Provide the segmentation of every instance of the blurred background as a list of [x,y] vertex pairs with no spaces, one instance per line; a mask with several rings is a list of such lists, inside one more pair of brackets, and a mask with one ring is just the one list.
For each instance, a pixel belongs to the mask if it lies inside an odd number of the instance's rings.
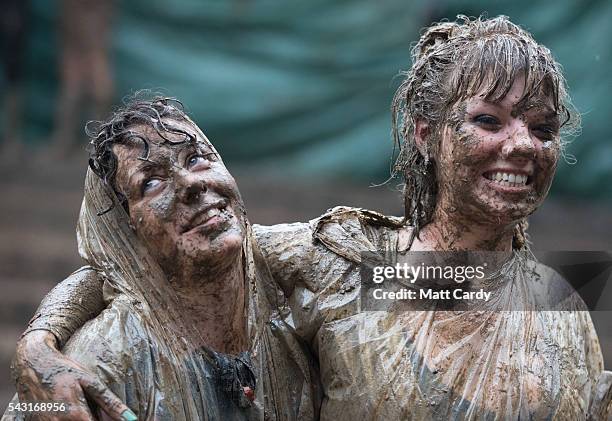
[[[76,251],[75,227],[86,164],[84,122],[103,117],[128,94],[147,87],[181,98],[190,114],[216,145],[241,188],[252,222],[265,224],[308,220],[339,204],[361,206],[396,215],[403,214],[396,181],[374,188],[388,178],[392,150],[389,104],[400,79],[397,73],[410,67],[410,48],[425,25],[460,13],[473,16],[505,14],[532,32],[535,39],[549,47],[564,69],[574,103],[583,116],[583,131],[567,150],[577,158],[576,165],[561,164],[548,202],[532,217],[530,230],[535,250],[612,250],[612,77],[608,74],[612,64],[612,1],[550,1],[516,0],[511,4],[499,1],[311,0],[297,3],[266,0],[129,0],[0,0],[2,55],[0,149],[0,411],[4,409],[14,391],[8,369],[17,338],[41,299],[52,287],[81,264]],[[609,312],[592,312],[604,351],[607,369],[612,369],[612,319]],[[612,300],[610,287],[602,299]]]

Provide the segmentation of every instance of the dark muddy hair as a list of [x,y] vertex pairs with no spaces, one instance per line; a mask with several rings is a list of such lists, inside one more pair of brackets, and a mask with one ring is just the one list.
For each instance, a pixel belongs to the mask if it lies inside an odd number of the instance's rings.
[[[537,43],[529,33],[503,16],[487,19],[483,17],[471,18],[459,15],[456,22],[439,22],[428,27],[412,50],[413,65],[409,71],[402,72],[403,80],[396,92],[392,104],[392,134],[395,146],[400,150],[392,170],[393,175],[399,174],[405,179],[404,192],[405,220],[413,225],[417,236],[421,228],[431,221],[437,198],[438,189],[435,164],[430,158],[430,153],[435,156],[444,126],[450,123],[451,111],[456,103],[478,94],[484,94],[487,101],[500,101],[506,96],[518,76],[525,74],[525,90],[520,102],[544,96],[552,99],[554,109],[561,123],[561,154],[567,159],[563,147],[580,126],[579,116],[571,105],[560,66],[547,48]],[[415,125],[418,119],[428,123],[429,131],[426,141],[424,154],[418,149],[414,137]],[[526,222],[522,221],[518,226],[514,239],[517,248],[524,246]]]
[[[166,126],[163,120],[169,118],[181,121],[188,119],[181,102],[175,98],[164,96],[148,91],[139,91],[133,95],[125,98],[121,107],[117,108],[107,120],[89,122],[86,127],[86,133],[90,139],[89,148],[89,166],[104,182],[114,190],[121,205],[128,211],[126,197],[116,188],[115,181],[118,164],[117,158],[112,149],[115,144],[127,144],[139,139],[144,147],[140,160],[148,161],[149,147],[150,141],[136,131],[130,130],[135,126],[147,126],[153,128],[164,142],[162,143],[172,145],[197,142],[194,134]],[[168,133],[182,135],[182,140],[172,140],[167,137]],[[110,211],[111,207],[104,212]]]

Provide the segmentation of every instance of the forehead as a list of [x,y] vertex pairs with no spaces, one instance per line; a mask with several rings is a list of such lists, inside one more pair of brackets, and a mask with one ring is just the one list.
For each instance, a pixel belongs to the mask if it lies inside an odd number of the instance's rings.
[[135,125],[128,128],[128,132],[121,143],[113,145],[112,150],[117,158],[117,174],[116,179],[119,185],[123,184],[135,174],[152,170],[156,168],[165,167],[169,168],[175,165],[188,154],[195,151],[214,152],[212,145],[199,129],[189,121],[170,119],[163,119],[163,126],[158,129],[148,125]]
[[150,143],[159,145],[166,144],[175,144],[188,143],[193,140],[204,141],[205,138],[199,129],[190,121],[166,118],[159,121],[155,121],[155,126],[144,124],[136,124],[128,127],[127,134],[124,138],[127,145],[136,141],[140,138]]
[[195,149],[212,148],[209,141],[197,126],[188,120],[168,119],[161,120],[156,127],[150,125],[138,124],[130,126],[123,137],[122,142],[117,144],[113,145],[113,152],[117,155],[118,161],[139,158],[145,159],[151,155],[165,155],[168,157],[176,156],[181,150],[188,149]]
[[182,151],[193,150],[197,148],[196,143],[186,143],[174,144],[155,142],[150,139],[143,140],[139,137],[131,137],[129,140],[123,143],[113,145],[112,150],[117,158],[118,170],[125,169],[135,166],[141,167],[146,162],[159,164],[175,162]]
[[497,99],[492,99],[487,91],[483,89],[472,97],[468,97],[465,101],[468,108],[481,105],[489,105],[504,108],[518,114],[531,111],[538,112],[542,111],[551,114],[556,114],[555,109],[555,100],[552,94],[546,92],[542,89],[539,89],[535,92],[526,92],[526,80],[524,75],[519,75],[512,83],[506,95]]

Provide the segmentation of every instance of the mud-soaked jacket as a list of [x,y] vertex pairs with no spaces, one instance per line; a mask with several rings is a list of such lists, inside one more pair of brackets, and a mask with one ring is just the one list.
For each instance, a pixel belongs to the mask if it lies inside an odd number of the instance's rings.
[[286,224],[269,227],[255,227],[256,237],[276,280],[288,295],[296,332],[309,342],[318,358],[324,394],[321,420],[540,419],[586,419],[603,365],[600,346],[588,312],[580,300],[567,303],[564,311],[515,311],[532,299],[536,288],[548,288],[555,283],[540,282],[539,287],[532,284],[536,280],[558,275],[554,271],[533,261],[530,274],[516,273],[499,292],[504,307],[493,310],[456,312],[440,311],[419,311],[403,312],[365,311],[362,307],[360,268],[362,251],[395,252],[402,248],[400,220],[364,210],[340,207],[309,223]]
[[[595,388],[603,367],[600,347],[589,315],[580,302],[570,303],[565,311],[514,311],[533,296],[528,274],[518,273],[500,290],[509,310],[452,312],[436,310],[404,312],[364,311],[361,306],[360,264],[363,251],[395,251],[405,248],[401,233],[405,229],[400,220],[361,209],[337,208],[312,222],[253,227],[254,236],[275,280],[287,296],[291,312],[285,319],[318,359],[324,396],[320,414],[322,420],[532,419],[585,419],[595,399]],[[99,312],[92,303],[87,310],[65,300],[61,302],[48,299],[31,327],[51,330],[64,341],[80,322],[74,320],[67,326],[58,307],[69,309],[72,319],[86,319],[88,312]],[[531,270],[544,278],[557,275],[542,265],[534,263]],[[97,288],[93,282],[80,282],[71,288]]]

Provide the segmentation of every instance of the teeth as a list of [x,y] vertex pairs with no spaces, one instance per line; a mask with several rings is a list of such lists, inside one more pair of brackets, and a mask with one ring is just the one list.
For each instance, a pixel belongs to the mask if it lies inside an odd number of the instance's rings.
[[511,187],[518,187],[526,185],[528,177],[527,175],[516,174],[508,173],[497,172],[487,174],[487,178],[500,184],[501,185]]

